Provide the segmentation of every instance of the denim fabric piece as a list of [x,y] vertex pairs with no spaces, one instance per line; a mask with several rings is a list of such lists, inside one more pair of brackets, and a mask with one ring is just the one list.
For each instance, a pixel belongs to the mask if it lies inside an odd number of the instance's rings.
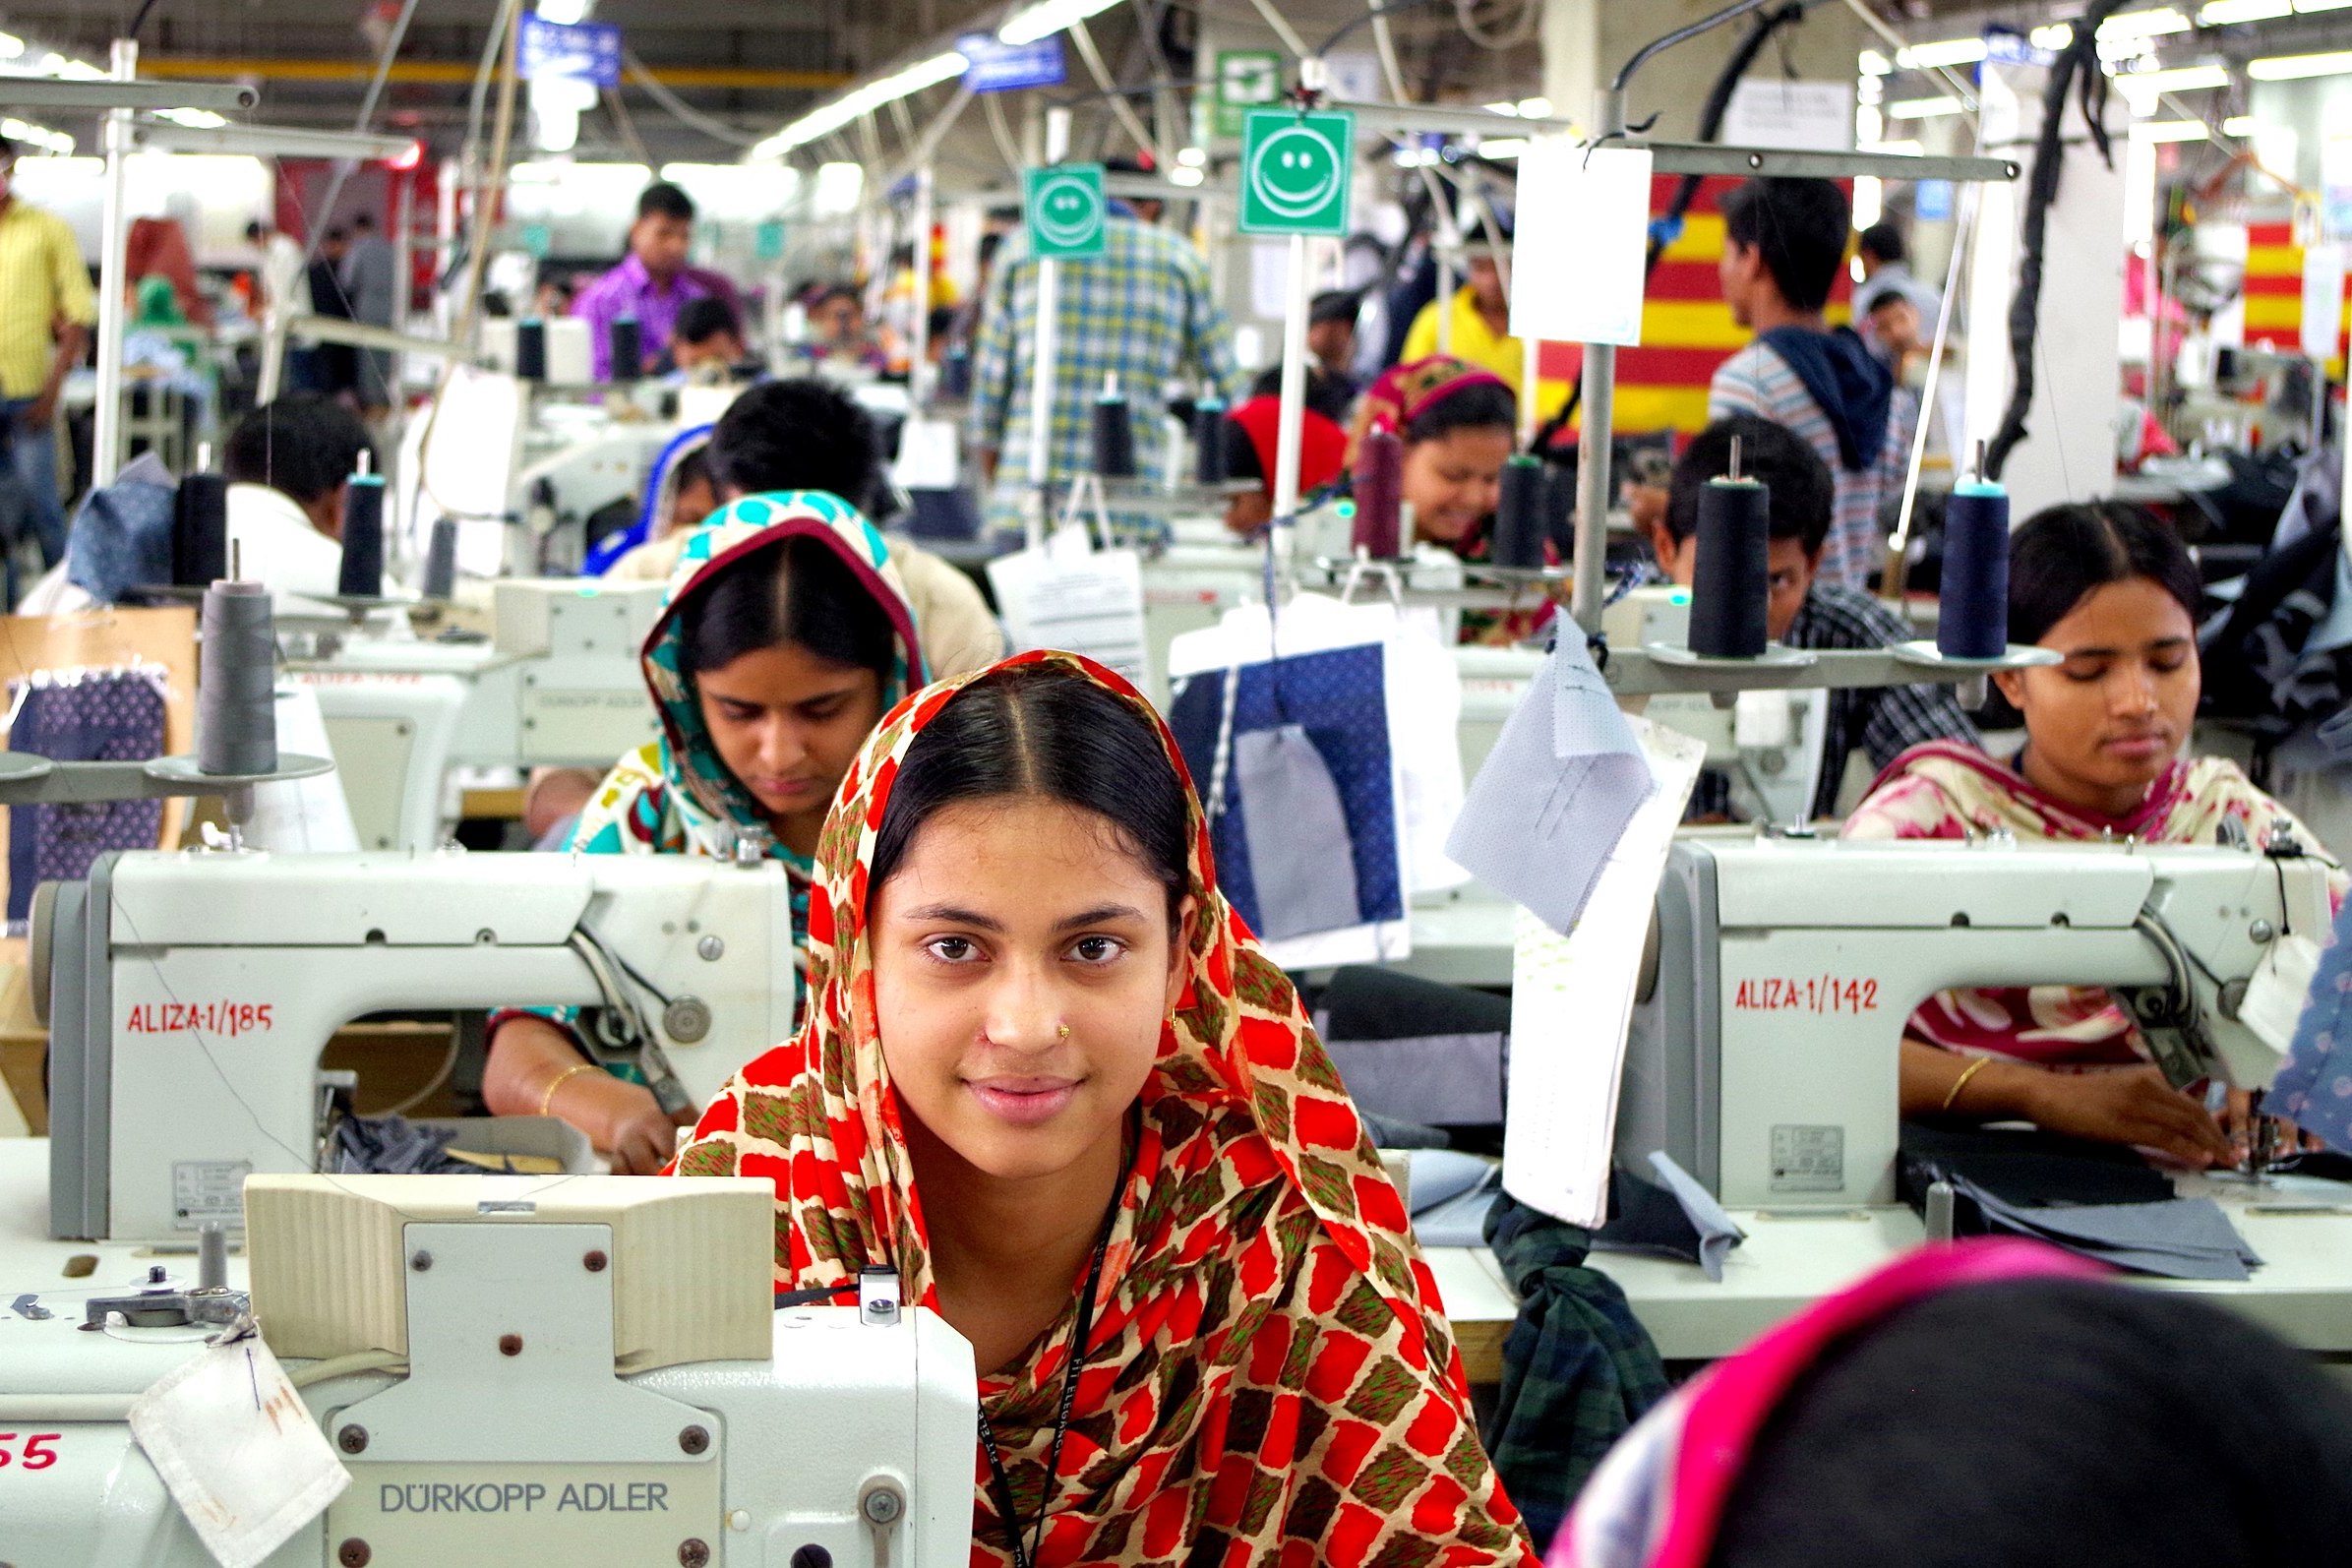
[[[1357,879],[1357,921],[1366,923],[1404,919],[1392,750],[1387,721],[1384,650],[1368,643],[1241,666],[1236,685],[1234,738],[1292,724],[1303,729],[1328,769],[1345,812]],[[1222,813],[1213,825],[1213,841],[1222,891],[1254,931],[1263,931],[1250,843],[1253,828],[1236,768],[1229,768]],[[1228,682],[1221,671],[1193,678],[1171,704],[1170,722],[1188,769],[1205,794],[1211,787]]]
[[[154,677],[126,672],[89,677],[70,685],[43,685],[27,692],[9,737],[10,750],[63,761],[150,759],[163,752],[165,715],[163,694]],[[159,842],[163,806],[160,800],[10,807],[8,921],[26,921],[35,888],[42,881],[84,879],[97,856],[111,850],[153,849]]]
[[157,457],[150,452],[127,465],[112,484],[90,495],[77,517],[68,545],[68,579],[103,604],[115,603],[132,587],[172,583],[172,536],[177,483]]
[[1261,918],[1258,935],[1273,939],[1343,929],[1358,923],[1356,868],[1345,809],[1328,766],[1302,727],[1286,725],[1235,737],[1233,763],[1245,820],[1281,824],[1281,832],[1258,832],[1250,840],[1251,872]]
[[2288,1060],[2274,1081],[2263,1108],[2321,1138],[2333,1150],[2352,1155],[2352,902],[2338,914],[2322,952],[2310,995],[2299,1022]]

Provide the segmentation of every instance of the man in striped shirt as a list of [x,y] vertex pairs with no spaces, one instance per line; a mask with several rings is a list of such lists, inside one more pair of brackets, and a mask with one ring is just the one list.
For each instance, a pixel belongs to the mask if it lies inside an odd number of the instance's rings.
[[1748,413],[1781,424],[1801,436],[1834,473],[1837,505],[1819,574],[1829,584],[1864,589],[1882,563],[1885,539],[1878,516],[1891,480],[1899,489],[1902,476],[1900,433],[1891,429],[1892,376],[1849,327],[1829,328],[1824,311],[1845,257],[1851,209],[1839,187],[1827,179],[1750,179],[1721,203],[1726,238],[1719,269],[1724,297],[1737,324],[1758,336],[1717,370],[1710,389],[1709,419]]
[[44,564],[53,567],[64,554],[66,522],[57,493],[53,424],[58,396],[68,373],[82,360],[96,314],[94,295],[74,235],[64,220],[12,195],[16,158],[15,146],[0,136],[0,415],[8,455],[29,496]]

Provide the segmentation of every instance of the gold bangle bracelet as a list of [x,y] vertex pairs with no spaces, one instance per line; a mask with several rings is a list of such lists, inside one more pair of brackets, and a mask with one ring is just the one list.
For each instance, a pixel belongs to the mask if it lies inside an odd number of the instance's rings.
[[1955,1107],[1958,1097],[1974,1075],[1990,1063],[1991,1057],[1979,1057],[1966,1068],[1953,1084],[1941,1108],[1941,1113],[1950,1113]]
[[571,1066],[552,1079],[544,1092],[538,1114],[543,1116],[550,1115],[550,1109],[554,1095],[570,1079],[578,1074],[598,1070],[595,1063],[582,1062]]

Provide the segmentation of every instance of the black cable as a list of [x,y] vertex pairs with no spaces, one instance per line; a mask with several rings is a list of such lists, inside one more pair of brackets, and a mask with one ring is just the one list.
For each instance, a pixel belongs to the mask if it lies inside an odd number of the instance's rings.
[[1356,18],[1334,32],[1315,52],[1318,57],[1326,56],[1340,43],[1356,31],[1378,20],[1438,3],[1442,0],[1393,0],[1393,3],[1369,6],[1364,14]]
[[774,1296],[774,1308],[779,1310],[792,1307],[820,1304],[848,1296],[858,1295],[861,1287],[856,1281],[832,1287],[823,1287],[792,1292],[776,1292]]
[[1771,0],[1737,0],[1733,5],[1653,40],[1638,50],[1612,80],[1611,90],[1622,92],[1639,69],[1658,54],[1748,13],[1763,9]]
[[2102,121],[2110,87],[2096,60],[2096,34],[2103,22],[2130,0],[2093,0],[2084,15],[2074,22],[2072,39],[2049,69],[2020,239],[2018,289],[2009,317],[2009,338],[2013,361],[2013,392],[1996,434],[1988,444],[1982,465],[1984,479],[1998,482],[2007,456],[2027,435],[2025,421],[2035,392],[2034,354],[2038,329],[2048,213],[2058,191],[2065,153],[2063,124],[2069,89],[2076,89],[2092,143],[2112,169],[2112,145]]
[[144,0],[124,34],[128,40],[136,41],[146,22],[160,0]]

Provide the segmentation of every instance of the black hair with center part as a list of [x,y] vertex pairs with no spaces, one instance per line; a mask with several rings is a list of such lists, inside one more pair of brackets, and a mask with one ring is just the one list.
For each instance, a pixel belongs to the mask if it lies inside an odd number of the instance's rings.
[[684,190],[672,182],[662,181],[646,187],[637,199],[636,215],[639,221],[656,216],[691,222],[696,215],[696,206]]
[[1824,547],[1835,510],[1835,480],[1811,446],[1781,424],[1752,415],[1735,415],[1717,421],[1692,440],[1673,466],[1664,524],[1677,545],[1697,532],[1701,500],[1709,481],[1727,474],[1732,439],[1741,442],[1741,475],[1767,485],[1770,495],[1769,537],[1801,540],[1807,557],[1818,556]]
[[1437,400],[1407,421],[1400,435],[1408,446],[1438,439],[1462,429],[1499,429],[1516,436],[1518,417],[1516,396],[1505,383],[1480,381]]
[[840,554],[819,538],[799,535],[738,561],[679,607],[679,631],[685,671],[691,675],[719,670],[744,655],[790,643],[830,664],[874,671],[886,685],[899,658],[893,625],[874,595]]
[[1891,223],[1881,222],[1862,229],[1857,241],[1858,249],[1886,264],[1902,264],[1908,260],[1907,247],[1900,229]]
[[1115,830],[1120,842],[1167,890],[1172,922],[1189,886],[1191,827],[1186,792],[1159,734],[1145,716],[1120,696],[1068,666],[1039,664],[993,671],[960,690],[916,737],[901,761],[875,841],[868,885],[869,902],[899,867],[924,824],[942,810],[967,802],[1038,796],[1096,814]]
[[1802,313],[1825,308],[1843,263],[1850,229],[1850,205],[1843,191],[1831,180],[1810,178],[1750,178],[1721,201],[1726,241],[1760,252],[1765,268],[1789,307]]
[[2103,1282],[2041,1280],[1969,1286],[1913,1303],[1833,1345],[1778,1402],[1726,1500],[1708,1568],[2234,1568],[2341,1561],[2352,1533],[2352,1397],[2306,1357],[2229,1309],[2177,1296]]
[[812,376],[765,382],[741,393],[716,423],[707,449],[712,478],[723,494],[761,494],[778,491],[816,490],[835,495],[864,511],[871,510],[883,475],[883,460],[874,419],[854,398],[835,385]]
[[289,393],[247,413],[232,431],[224,452],[223,470],[230,481],[270,486],[307,507],[335,492],[356,470],[361,452],[376,456],[364,424],[342,403],[315,392]]
[[2193,624],[2198,620],[2202,596],[2202,576],[2175,529],[2145,510],[2124,502],[2103,501],[2053,507],[2035,514],[2015,531],[2011,540],[2009,638],[2013,643],[2036,644],[2095,588],[2137,577],[2149,578],[2180,603]]

